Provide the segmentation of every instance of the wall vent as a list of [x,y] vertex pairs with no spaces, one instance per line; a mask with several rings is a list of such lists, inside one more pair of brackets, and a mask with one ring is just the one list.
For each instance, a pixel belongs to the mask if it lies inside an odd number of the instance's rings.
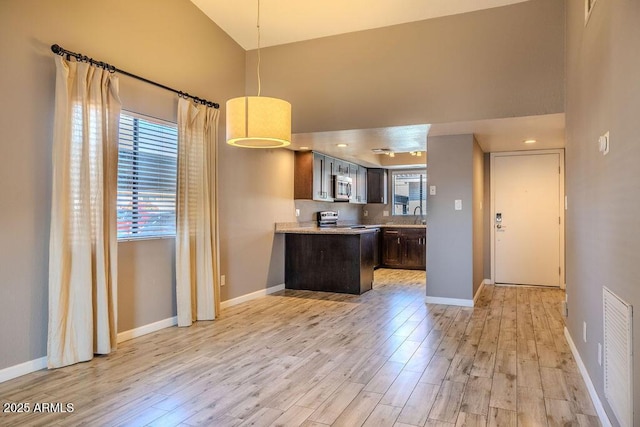
[[632,307],[604,286],[603,291],[604,335],[604,376],[605,396],[618,421],[622,427],[633,427],[633,394],[632,387],[633,375],[632,368],[633,364],[632,337]]

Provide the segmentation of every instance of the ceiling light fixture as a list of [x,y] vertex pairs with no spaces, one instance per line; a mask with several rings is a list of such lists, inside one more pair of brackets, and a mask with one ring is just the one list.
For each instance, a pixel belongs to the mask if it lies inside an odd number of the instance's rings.
[[258,91],[257,96],[247,96],[230,99],[226,104],[226,130],[227,144],[238,147],[249,148],[278,148],[290,145],[291,137],[291,106],[289,102],[280,99],[260,96],[261,90],[260,67],[261,56],[260,45],[260,0],[258,0],[257,31],[258,46],[257,51],[257,71]]
[[533,144],[537,142],[537,140],[533,139],[528,139],[523,141],[525,142],[523,143],[528,144]]
[[336,145],[338,146],[336,147],[344,148],[348,146],[348,145],[344,143],[340,143]]
[[395,153],[394,152],[390,152],[389,155],[389,157],[393,158],[395,157]]

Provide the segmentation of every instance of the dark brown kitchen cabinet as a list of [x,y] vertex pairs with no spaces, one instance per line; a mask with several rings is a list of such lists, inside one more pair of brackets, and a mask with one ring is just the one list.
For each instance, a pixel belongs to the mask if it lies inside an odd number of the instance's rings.
[[333,201],[332,175],[334,159],[321,153],[309,152],[295,152],[294,193],[294,199],[303,199],[321,201]]
[[395,230],[383,229],[382,248],[382,264],[387,267],[400,267],[402,264],[402,260],[401,239],[399,230]]
[[374,244],[374,268],[377,268],[381,266],[381,260],[382,238],[382,233],[380,229],[376,229],[375,231]]
[[426,269],[426,229],[422,228],[383,228],[382,249],[382,264],[386,267],[392,268],[415,269]]
[[285,289],[348,293],[358,295],[372,289],[376,243],[376,230],[366,230],[366,232],[354,234],[326,234],[320,233],[300,234],[294,233],[286,234],[285,241]]
[[367,203],[378,203],[387,204],[387,170],[380,168],[367,168]]
[[405,229],[402,233],[402,240],[404,240],[403,264],[404,268],[413,269],[422,269],[426,268],[426,234],[425,230],[415,229]]

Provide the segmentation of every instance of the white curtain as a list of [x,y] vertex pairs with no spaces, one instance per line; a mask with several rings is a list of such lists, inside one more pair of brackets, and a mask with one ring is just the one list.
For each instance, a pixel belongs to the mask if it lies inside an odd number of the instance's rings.
[[176,285],[178,326],[188,326],[197,320],[213,320],[219,310],[219,296],[217,196],[216,191],[218,117],[220,111],[179,97],[178,108],[178,173],[176,199]]
[[86,63],[70,62],[56,55],[56,76],[53,159],[52,196],[49,265],[48,368],[56,368],[92,359],[94,354],[106,354],[115,349],[117,335],[116,306],[117,262],[116,213],[118,143],[118,123],[121,106],[118,96],[118,78],[109,72]]

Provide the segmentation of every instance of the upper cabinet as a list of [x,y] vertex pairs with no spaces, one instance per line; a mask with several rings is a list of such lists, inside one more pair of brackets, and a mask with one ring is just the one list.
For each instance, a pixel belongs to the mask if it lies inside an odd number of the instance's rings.
[[320,201],[333,201],[332,177],[333,169],[333,158],[318,153],[310,152],[295,152],[294,193],[294,199],[306,199]]
[[[363,204],[367,203],[367,168],[357,165],[356,169],[354,182],[355,188],[355,197],[353,201],[355,203],[359,203]],[[352,176],[352,180],[354,175],[349,175]]]
[[349,176],[352,180],[352,192],[349,202],[363,204],[367,202],[366,194],[367,182],[366,168],[349,162],[319,153],[307,151],[308,152],[295,152],[294,191],[294,198],[321,201],[334,201],[333,175]]
[[367,203],[378,203],[387,204],[387,170],[380,168],[367,168]]
[[350,163],[339,159],[333,159],[333,175],[336,175],[349,176],[349,173]]

